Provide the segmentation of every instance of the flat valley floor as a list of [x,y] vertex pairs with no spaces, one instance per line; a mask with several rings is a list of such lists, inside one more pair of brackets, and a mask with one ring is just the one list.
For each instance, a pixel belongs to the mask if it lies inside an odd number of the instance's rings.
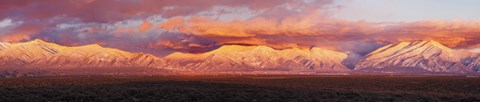
[[182,101],[233,102],[237,101],[244,102],[271,102],[294,101],[457,101],[480,101],[480,77],[452,76],[397,76],[375,75],[343,75],[321,76],[297,75],[245,75],[243,76],[132,76],[61,76],[6,78],[0,78],[0,101],[5,102],[5,101],[20,102],[25,101],[29,102],[34,101],[137,101]]

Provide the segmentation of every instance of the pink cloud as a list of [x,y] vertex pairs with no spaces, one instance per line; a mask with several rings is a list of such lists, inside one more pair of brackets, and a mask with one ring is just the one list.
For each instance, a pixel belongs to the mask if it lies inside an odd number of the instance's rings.
[[[45,39],[58,43],[69,45],[100,43],[106,46],[132,51],[163,52],[167,51],[204,52],[225,44],[260,45],[264,45],[279,49],[296,47],[301,48],[308,48],[314,46],[322,47],[335,50],[367,52],[353,46],[358,46],[370,50],[380,45],[403,41],[424,40],[436,40],[450,47],[461,48],[474,48],[480,45],[480,21],[449,20],[441,21],[401,22],[388,23],[361,21],[350,21],[333,18],[332,12],[325,9],[342,9],[337,5],[333,5],[333,0],[322,0],[311,2],[299,0],[215,0],[206,2],[199,0],[184,0],[180,1],[166,0],[48,0],[26,0],[22,1],[10,0],[1,0],[0,5],[0,19],[8,18],[17,21],[25,22],[12,29],[9,29],[8,33],[0,32],[1,41],[15,42],[37,38]],[[226,8],[244,8],[255,13],[243,19],[219,20],[218,15],[199,15],[199,12],[208,11],[215,7]],[[57,27],[63,23],[83,25],[65,29]],[[158,19],[148,19],[153,17],[161,17]],[[370,44],[373,48],[367,48]]]

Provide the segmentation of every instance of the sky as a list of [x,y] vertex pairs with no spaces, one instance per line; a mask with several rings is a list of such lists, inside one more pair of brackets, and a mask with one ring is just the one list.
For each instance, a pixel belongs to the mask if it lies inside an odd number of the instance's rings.
[[462,20],[478,20],[480,17],[480,13],[476,13],[480,8],[478,5],[480,1],[476,0],[342,0],[335,3],[341,5],[344,7],[336,13],[336,17],[347,20],[366,20],[376,22],[410,22],[430,20],[453,20],[457,19]]
[[67,46],[76,46],[90,44],[97,44],[108,47],[134,52],[150,53],[161,57],[174,52],[200,53],[209,51],[224,45],[263,45],[277,49],[318,47],[345,52],[353,52],[363,55],[385,45],[404,41],[435,40],[449,47],[457,49],[465,49],[480,52],[480,12],[479,0],[206,0],[71,0],[0,0],[0,42],[25,42],[35,39],[39,39]]

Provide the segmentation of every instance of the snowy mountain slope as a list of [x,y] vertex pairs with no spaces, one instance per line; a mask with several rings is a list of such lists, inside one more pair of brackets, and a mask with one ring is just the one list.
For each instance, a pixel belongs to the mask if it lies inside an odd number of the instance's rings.
[[480,55],[475,55],[477,56],[463,58],[462,61],[462,63],[468,67],[468,68],[474,70],[472,71],[480,72]]
[[201,54],[190,54],[177,52],[163,58],[171,65],[164,68],[176,68],[188,70],[211,71],[263,71],[261,70],[270,71],[346,71],[349,69],[342,64],[342,61],[348,57],[345,53],[333,51],[317,48],[313,48],[308,50],[298,49],[297,48],[291,49],[278,50],[265,46],[251,46],[229,45],[225,45],[215,50]]
[[100,46],[95,44],[75,47],[68,47],[46,42],[38,39],[29,42],[21,43],[0,43],[0,63],[1,67],[6,67],[10,68],[14,67],[31,68],[88,68],[103,67],[107,68],[124,67],[154,67],[159,65],[160,59],[152,55],[139,53],[131,53],[115,49],[108,48],[104,48]]
[[[283,50],[274,49],[266,46],[242,46],[242,45],[226,45],[211,51],[197,54],[175,52],[161,59],[149,54],[131,53],[117,49],[100,47],[100,45],[92,44],[92,45],[69,47],[47,42],[41,40],[35,40],[23,43],[0,43],[0,72],[7,73],[8,75],[18,75],[18,73],[25,72],[21,75],[28,75],[37,73],[52,73],[61,71],[52,71],[50,69],[61,69],[73,70],[73,72],[83,71],[88,73],[90,72],[101,72],[115,71],[108,68],[126,69],[123,72],[130,73],[143,73],[145,71],[131,70],[132,68],[143,68],[150,71],[150,69],[165,69],[169,71],[190,71],[190,72],[282,72],[283,73],[330,72],[330,73],[348,72],[352,70],[370,71],[369,72],[389,71],[389,72],[401,72],[401,73],[425,73],[425,72],[441,72],[441,73],[471,73],[471,72],[479,72],[480,69],[480,55],[478,53],[473,53],[465,50],[454,50],[444,46],[437,42],[433,41],[402,42],[403,43],[391,44],[380,48],[362,57],[360,55],[351,52],[340,52],[315,47],[310,49],[299,49],[299,48],[282,49]],[[90,72],[82,70],[88,68]]]
[[472,56],[472,54],[467,52],[454,50],[447,47],[437,42],[433,41],[418,41],[414,42],[403,42],[396,44],[391,44],[378,49],[363,57],[363,59],[355,66],[355,70],[360,70],[370,68],[375,68],[379,69],[383,68],[394,67],[419,68],[433,72],[446,72],[463,73],[472,72],[472,69],[463,63],[462,62],[463,59],[469,56]]

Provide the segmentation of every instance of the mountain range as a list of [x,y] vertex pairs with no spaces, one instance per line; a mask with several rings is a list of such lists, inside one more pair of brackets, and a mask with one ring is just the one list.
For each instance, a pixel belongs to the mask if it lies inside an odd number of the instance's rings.
[[104,74],[120,73],[127,74],[131,73],[142,74],[151,74],[155,72],[156,74],[175,73],[205,73],[209,74],[218,73],[280,73],[291,74],[314,73],[397,73],[409,74],[428,73],[478,74],[480,67],[480,54],[471,52],[464,50],[454,50],[434,41],[426,41],[404,42],[384,46],[364,56],[349,52],[342,52],[314,47],[307,49],[292,48],[288,49],[275,49],[265,46],[225,45],[217,49],[208,52],[195,54],[189,53],[176,52],[161,58],[149,54],[139,53],[133,53],[112,48],[105,48],[96,44],[73,47],[69,47],[43,41],[38,39],[27,42],[17,43],[10,43],[0,42],[0,76],[13,76],[44,75],[69,75],[73,73],[80,74],[89,74],[93,73]]
[[298,48],[278,50],[265,46],[249,46],[227,45],[212,51],[200,54],[174,53],[163,58],[168,62],[166,68],[177,68],[198,71],[223,72],[242,71],[240,72],[249,71],[278,71],[301,72],[309,71],[318,72],[336,72],[347,71],[351,70],[341,63],[347,58],[347,54],[340,52],[318,48],[304,49],[296,49]]
[[355,67],[355,70],[390,70],[394,71],[402,70],[413,71],[413,70],[429,72],[457,73],[469,73],[478,71],[477,65],[479,60],[478,59],[479,54],[471,52],[464,50],[454,50],[447,47],[437,42],[433,41],[418,41],[414,42],[403,42],[396,44],[391,44],[380,48],[374,51],[363,57]]
[[53,43],[49,43],[38,39],[29,42],[23,43],[0,43],[0,62],[1,68],[119,68],[123,67],[127,68],[136,67],[155,67],[159,63],[161,59],[149,54],[137,53],[132,53],[116,49],[108,48],[104,48],[99,45],[95,44],[75,47],[71,47],[61,46]]

